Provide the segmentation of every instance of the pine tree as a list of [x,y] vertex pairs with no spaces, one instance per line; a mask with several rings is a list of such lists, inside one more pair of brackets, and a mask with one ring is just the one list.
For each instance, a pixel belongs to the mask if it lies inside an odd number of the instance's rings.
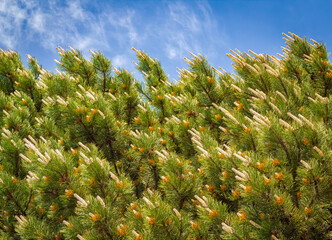
[[211,67],[204,56],[192,54],[192,59],[185,58],[189,68],[179,70],[179,79],[174,82],[169,80],[159,61],[150,57],[144,51],[133,49],[137,54],[137,67],[145,81],[139,82],[128,70],[112,68],[111,61],[100,52],[92,52],[88,61],[79,50],[58,48],[60,57],[56,73],[47,71],[29,55],[28,68],[24,67],[17,52],[9,50],[0,52],[0,123],[1,127],[0,148],[0,239],[244,239],[328,239],[332,237],[331,193],[332,179],[332,67],[324,44],[289,33],[285,37],[287,48],[283,48],[284,55],[274,56],[249,52],[232,51],[228,56],[232,59],[236,75]]

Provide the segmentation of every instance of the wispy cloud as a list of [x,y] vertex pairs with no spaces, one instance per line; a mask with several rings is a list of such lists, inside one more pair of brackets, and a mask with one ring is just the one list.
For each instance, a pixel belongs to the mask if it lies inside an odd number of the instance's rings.
[[68,12],[71,16],[74,19],[78,20],[83,21],[85,20],[86,12],[82,7],[79,1],[75,0],[77,1],[69,1],[68,4],[68,9],[67,7]]
[[165,10],[166,11],[164,21],[161,23],[162,27],[155,26],[157,37],[163,41],[165,53],[169,59],[174,59],[181,58],[186,55],[191,51],[196,52],[203,52],[207,54],[214,54],[215,44],[223,44],[222,38],[226,38],[225,34],[218,32],[218,24],[214,17],[212,9],[207,1],[199,2],[192,2],[179,1],[175,2],[169,2]]
[[[159,4],[154,6],[147,2],[142,1],[136,4],[122,4],[113,2],[103,1],[99,4],[88,1],[70,0],[61,1],[57,0],[42,1],[38,0],[0,0],[0,45],[5,48],[23,49],[37,46],[39,52],[46,51],[56,53],[55,47],[59,45],[63,47],[70,45],[83,51],[83,55],[90,55],[87,49],[100,50],[106,54],[110,54],[113,64],[118,67],[134,68],[129,60],[133,60],[134,53],[130,50],[132,46],[157,55],[151,56],[163,59],[163,63],[170,61],[167,65],[172,66],[179,63],[190,51],[203,53],[210,57],[218,54],[216,45],[222,44],[226,35],[219,30],[223,27],[216,21],[212,10],[207,0],[197,1],[163,1]],[[29,48],[27,52],[32,53]]]
[[198,18],[192,9],[185,5],[185,3],[181,2],[177,2],[173,3],[169,3],[168,7],[169,12],[169,16],[171,20],[172,21],[183,27],[185,29],[190,31],[191,32],[198,32],[202,29],[199,28],[200,24]]
[[47,49],[54,48],[58,45],[65,44],[69,44],[76,48],[84,49],[92,47],[96,48],[101,47],[105,49],[109,48],[107,40],[105,37],[103,26],[98,20],[98,16],[96,16],[89,11],[84,9],[84,8],[79,1],[68,1],[67,4],[60,7],[56,5],[55,6],[49,5],[49,9],[43,9],[44,13],[39,9],[34,11],[34,15],[41,16],[36,20],[40,19],[41,24],[38,25],[48,29],[46,31],[42,31],[43,29],[36,30],[36,34],[40,37],[42,46]]
[[77,48],[100,47],[106,49],[109,47],[104,32],[103,26],[95,15],[89,11],[84,9],[80,1],[69,1],[63,6],[51,1],[45,4],[42,9],[36,1],[24,1],[3,0],[0,4],[0,42],[4,45],[12,48],[17,46],[23,38],[32,42],[36,42],[46,49],[55,49],[56,46],[63,44],[70,44]]
[[124,55],[116,55],[116,56],[112,58],[112,65],[116,67],[126,68],[128,66],[129,60],[128,56]]
[[126,8],[119,11],[115,9],[109,9],[104,12],[104,15],[108,15],[107,16],[108,23],[113,27],[111,27],[113,31],[112,34],[116,33],[115,34],[117,38],[117,41],[121,44],[125,43],[129,43],[131,47],[139,41],[139,37],[137,32],[137,28],[134,23],[134,18],[136,13],[134,9]]
[[30,18],[28,21],[30,25],[31,29],[40,34],[45,32],[45,17],[41,10],[39,9],[38,8]]
[[14,1],[10,0],[2,0],[0,3],[0,40],[2,43],[10,48],[12,48],[16,46],[18,37],[24,22],[28,15],[26,10],[19,7],[18,3]]

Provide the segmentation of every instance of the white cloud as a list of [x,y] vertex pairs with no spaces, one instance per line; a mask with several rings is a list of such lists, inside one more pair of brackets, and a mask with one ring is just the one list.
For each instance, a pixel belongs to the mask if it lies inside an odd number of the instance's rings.
[[129,59],[124,55],[117,55],[113,58],[112,59],[112,65],[118,67],[122,67],[120,68],[126,67],[129,61]]
[[128,42],[132,46],[138,42],[139,41],[139,37],[136,28],[134,25],[135,10],[131,9],[128,8],[121,11],[115,11],[115,9],[109,9],[103,13],[108,16],[108,22],[112,25],[113,29],[117,32],[116,34],[119,42]]
[[103,33],[103,26],[98,23],[98,19],[92,13],[87,10],[85,10],[79,1],[68,1],[68,6],[63,6],[60,8],[56,5],[50,5],[49,11],[44,11],[43,15],[44,19],[45,27],[48,31],[39,32],[42,41],[41,44],[45,49],[55,49],[56,46],[66,44],[71,45],[72,47],[84,50],[88,48],[101,46],[106,49],[108,48],[108,44]]
[[18,1],[8,0],[2,0],[0,3],[0,42],[4,44],[6,46],[10,48],[12,48],[16,46],[20,32],[21,29],[25,19],[26,19],[27,15],[27,11],[25,9],[21,9],[18,4]]
[[34,0],[0,0],[0,46],[14,48],[27,44],[31,44],[56,52],[55,47],[60,45],[65,48],[69,45],[82,50],[84,55],[90,55],[87,49],[101,50],[105,53],[110,52],[115,56],[112,61],[115,66],[130,68],[132,59],[134,55],[129,48],[134,47],[153,52],[163,52],[172,64],[183,59],[190,51],[203,53],[210,57],[218,54],[215,50],[224,44],[225,33],[220,30],[223,26],[218,25],[212,10],[207,1],[165,1],[161,4],[153,7],[153,13],[150,7],[146,11],[143,6],[135,8],[127,6],[118,7],[104,2],[105,5],[96,7],[92,10],[88,7],[95,6],[88,1],[70,0],[63,1],[53,0],[46,1]]
[[30,19],[31,28],[37,32],[41,33],[45,31],[45,18],[43,14],[40,10],[37,10],[34,14]]
[[224,44],[223,39],[226,35],[217,31],[219,27],[216,20],[214,20],[213,12],[207,1],[199,2],[190,2],[178,1],[176,2],[168,2],[166,10],[166,17],[160,22],[161,26],[155,26],[154,28],[158,39],[162,40],[163,45],[165,46],[164,51],[169,59],[179,59],[191,52],[203,52],[212,55],[216,55],[215,50],[217,43],[219,46]]
[[80,1],[68,1],[68,12],[74,20],[75,19],[80,20],[84,20],[86,14],[79,2]]
[[173,47],[169,45],[167,45],[166,49],[167,53],[167,57],[170,59],[172,59],[176,57],[177,55],[176,49]]
[[98,16],[93,15],[89,10],[85,10],[81,2],[68,0],[67,4],[61,5],[54,1],[45,2],[42,9],[36,1],[30,0],[2,0],[0,3],[0,44],[14,49],[23,40],[25,41],[36,42],[46,49],[55,51],[55,47],[59,45],[71,45],[76,48],[102,47],[104,50],[109,48],[107,39],[105,35],[103,23],[99,21]]
[[70,45],[75,48],[83,49],[90,48],[106,51],[111,49],[110,43],[116,43],[115,46],[130,48],[139,43],[142,38],[139,36],[135,20],[136,14],[135,10],[128,7],[117,9],[109,5],[94,12],[87,8],[86,2],[75,0],[68,0],[60,5],[58,1],[52,0],[41,3],[37,0],[0,0],[0,45],[7,47],[14,48],[26,43],[35,43],[48,50],[56,51],[55,47],[60,45],[64,47]]
[[198,32],[202,29],[200,29],[200,24],[198,21],[197,17],[192,9],[191,9],[181,2],[174,2],[176,3],[172,3],[168,4],[169,10],[170,19],[186,29],[187,29],[192,32]]

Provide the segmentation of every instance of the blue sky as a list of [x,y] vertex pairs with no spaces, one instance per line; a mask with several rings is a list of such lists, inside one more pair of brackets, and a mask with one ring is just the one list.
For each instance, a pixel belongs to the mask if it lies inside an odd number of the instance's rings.
[[328,49],[332,48],[332,32],[330,27],[332,23],[332,1],[308,0],[264,0],[174,1],[155,1],[149,0],[139,1],[111,1],[101,0],[97,1],[77,0],[58,1],[52,0],[47,1],[39,0],[0,0],[0,48],[5,49],[9,48],[17,51],[21,54],[23,61],[26,61],[25,54],[29,54],[37,58],[46,70],[54,71],[56,65],[53,59],[59,59],[55,46],[61,46],[66,49],[68,45],[81,50],[86,56],[90,56],[89,49],[94,51],[99,50],[112,60],[113,65],[119,68],[123,67],[134,73],[137,78],[141,78],[137,72],[132,61],[136,60],[135,53],[131,48],[141,49],[148,53],[151,57],[159,59],[165,71],[171,79],[177,78],[176,66],[180,68],[187,67],[182,57],[190,57],[189,52],[200,53],[208,58],[209,62],[216,67],[220,66],[228,71],[232,71],[231,61],[225,55],[231,49],[237,48],[241,51],[246,51],[250,49],[258,53],[276,54],[282,52],[280,47],[285,45],[282,34],[290,31],[302,36],[325,42]]

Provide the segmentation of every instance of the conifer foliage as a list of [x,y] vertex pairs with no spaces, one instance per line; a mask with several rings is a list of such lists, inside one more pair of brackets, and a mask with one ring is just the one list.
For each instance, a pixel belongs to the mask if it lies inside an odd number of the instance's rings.
[[60,57],[56,74],[42,68],[35,59],[29,56],[29,68],[24,68],[18,53],[9,50],[0,52],[0,239],[137,239],[318,239],[331,238],[332,210],[332,67],[325,45],[290,33],[284,37],[288,48],[283,48],[284,55],[274,56],[234,51],[227,55],[232,59],[236,75],[210,66],[204,56],[192,54],[192,59],[185,58],[189,68],[179,70],[179,79],[174,82],[169,80],[159,61],[150,57],[144,51],[133,49],[137,54],[137,68],[142,74],[145,82],[139,82],[126,69],[116,69],[101,52],[92,52],[88,61],[79,50],[58,48]]

